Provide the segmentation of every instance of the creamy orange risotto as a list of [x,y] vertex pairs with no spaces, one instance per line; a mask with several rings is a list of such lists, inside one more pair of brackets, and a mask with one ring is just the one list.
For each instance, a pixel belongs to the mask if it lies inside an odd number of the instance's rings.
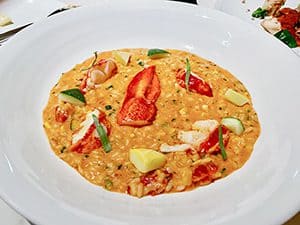
[[244,85],[231,74],[214,63],[187,52],[170,49],[123,49],[104,52],[95,52],[94,56],[79,64],[69,71],[62,74],[58,82],[51,90],[49,100],[43,112],[44,127],[51,146],[56,155],[73,167],[85,178],[92,183],[101,186],[110,191],[125,193],[138,197],[191,190],[199,186],[207,185],[228,175],[242,166],[250,156],[260,132],[260,127],[256,112],[253,108],[250,95]]

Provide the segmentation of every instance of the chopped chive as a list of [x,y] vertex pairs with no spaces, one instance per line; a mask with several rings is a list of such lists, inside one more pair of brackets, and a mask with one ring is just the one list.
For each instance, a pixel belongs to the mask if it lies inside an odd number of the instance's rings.
[[166,127],[170,125],[168,124],[170,123],[166,122],[160,125],[163,127]]
[[109,179],[107,179],[109,178],[105,179],[104,183],[105,181],[105,187],[107,190],[111,190],[113,186],[113,182]]
[[225,166],[223,169],[222,167],[221,173],[223,174],[226,170]]
[[60,153],[64,153],[64,152],[66,148],[66,146],[64,146],[60,149]]
[[221,152],[221,153],[223,160],[226,160],[227,158],[227,156],[223,141],[223,137],[222,126],[221,124],[218,128],[219,145]]
[[188,57],[187,59],[186,57],[186,69],[185,82],[186,90],[189,91],[189,82],[191,71],[191,67],[189,61]]
[[112,106],[110,105],[106,105],[105,108],[107,110],[111,110],[112,108]]
[[117,167],[118,171],[119,170],[121,169],[123,165],[121,164],[120,163]]
[[110,143],[107,135],[106,132],[101,124],[98,119],[96,115],[93,114],[92,117],[93,117],[94,123],[96,127],[97,132],[100,138],[103,148],[106,153],[110,152],[112,150],[111,145]]
[[74,119],[71,119],[70,125],[69,126],[70,130],[73,130],[73,125],[74,121],[73,123]]
[[113,89],[113,85],[111,85],[105,88],[106,90]]
[[138,65],[142,66],[143,67],[145,65],[143,61],[142,60],[138,60]]
[[109,116],[112,116],[115,112],[111,112],[107,115]]

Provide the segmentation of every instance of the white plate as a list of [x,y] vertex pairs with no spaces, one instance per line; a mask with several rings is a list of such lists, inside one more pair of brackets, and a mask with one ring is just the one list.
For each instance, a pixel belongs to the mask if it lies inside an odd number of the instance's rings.
[[[150,1],[114,1],[110,0],[97,7],[76,9],[54,16],[34,25],[15,36],[0,52],[1,63],[0,68],[0,125],[0,181],[0,195],[13,207],[36,224],[53,225],[137,224],[189,224],[279,224],[285,221],[300,209],[299,188],[300,188],[299,165],[300,152],[298,146],[300,121],[299,117],[300,103],[297,99],[300,95],[299,59],[284,45],[264,33],[241,21],[219,12],[191,5],[171,2],[157,3]],[[138,199],[122,194],[108,192],[88,182],[56,156],[50,148],[42,127],[42,111],[47,101],[50,88],[57,82],[61,73],[90,56],[95,50],[99,51],[123,47],[152,47],[173,48],[188,50],[211,60],[232,72],[243,82],[252,94],[254,105],[258,113],[262,127],[262,132],[251,157],[244,167],[229,176],[210,185],[188,192]]]

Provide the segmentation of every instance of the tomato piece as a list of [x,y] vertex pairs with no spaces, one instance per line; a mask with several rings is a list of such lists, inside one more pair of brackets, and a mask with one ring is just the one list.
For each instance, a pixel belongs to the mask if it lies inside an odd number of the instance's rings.
[[141,176],[140,179],[141,183],[145,186],[146,186],[153,183],[157,181],[157,174],[153,171],[150,172]]
[[[96,129],[94,124],[92,124],[89,128],[84,137],[70,147],[70,151],[87,154],[96,149],[101,147],[103,145],[102,144],[99,138],[95,136],[94,135],[95,129]],[[107,135],[109,135],[111,131],[111,126],[109,122],[106,118],[104,113],[100,113],[99,117],[98,118],[100,123],[104,125],[106,127],[107,131]]]
[[61,108],[62,107],[56,106],[55,109],[55,118],[56,122],[60,122],[61,123],[65,122],[68,118],[69,114],[68,116],[68,112]]
[[[200,153],[201,154],[210,153],[214,152],[215,153],[220,151],[219,142],[218,132],[219,132],[217,127],[209,136],[207,140],[201,143],[198,150]],[[229,140],[229,130],[224,126],[222,126],[223,140],[224,146],[226,146]]]
[[159,80],[155,71],[155,66],[151,66],[146,68],[137,74],[132,80],[128,86],[125,98],[122,106],[117,116],[117,123],[120,125],[125,125],[130,126],[139,127],[151,124],[154,120],[156,115],[157,109],[155,103],[158,98],[160,94],[160,85]]
[[209,163],[197,166],[194,170],[192,176],[193,183],[194,182],[211,182],[213,181],[213,177],[212,177],[218,170],[218,166],[213,163],[214,162],[209,162]]
[[[191,73],[189,79],[189,90],[192,92],[196,93],[210,97],[213,97],[213,94],[212,89],[208,83],[198,76],[195,75]],[[184,70],[180,70],[177,72],[176,79],[178,83],[182,88],[186,88],[185,81],[186,72]]]

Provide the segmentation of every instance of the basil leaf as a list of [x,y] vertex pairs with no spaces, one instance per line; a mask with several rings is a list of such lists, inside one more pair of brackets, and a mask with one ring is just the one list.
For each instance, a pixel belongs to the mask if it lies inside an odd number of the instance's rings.
[[252,14],[252,17],[264,19],[268,12],[266,11],[268,10],[262,9],[260,6],[259,8],[255,10]]
[[295,48],[297,47],[297,43],[295,39],[292,35],[288,30],[282,30],[273,35],[291,48]]

